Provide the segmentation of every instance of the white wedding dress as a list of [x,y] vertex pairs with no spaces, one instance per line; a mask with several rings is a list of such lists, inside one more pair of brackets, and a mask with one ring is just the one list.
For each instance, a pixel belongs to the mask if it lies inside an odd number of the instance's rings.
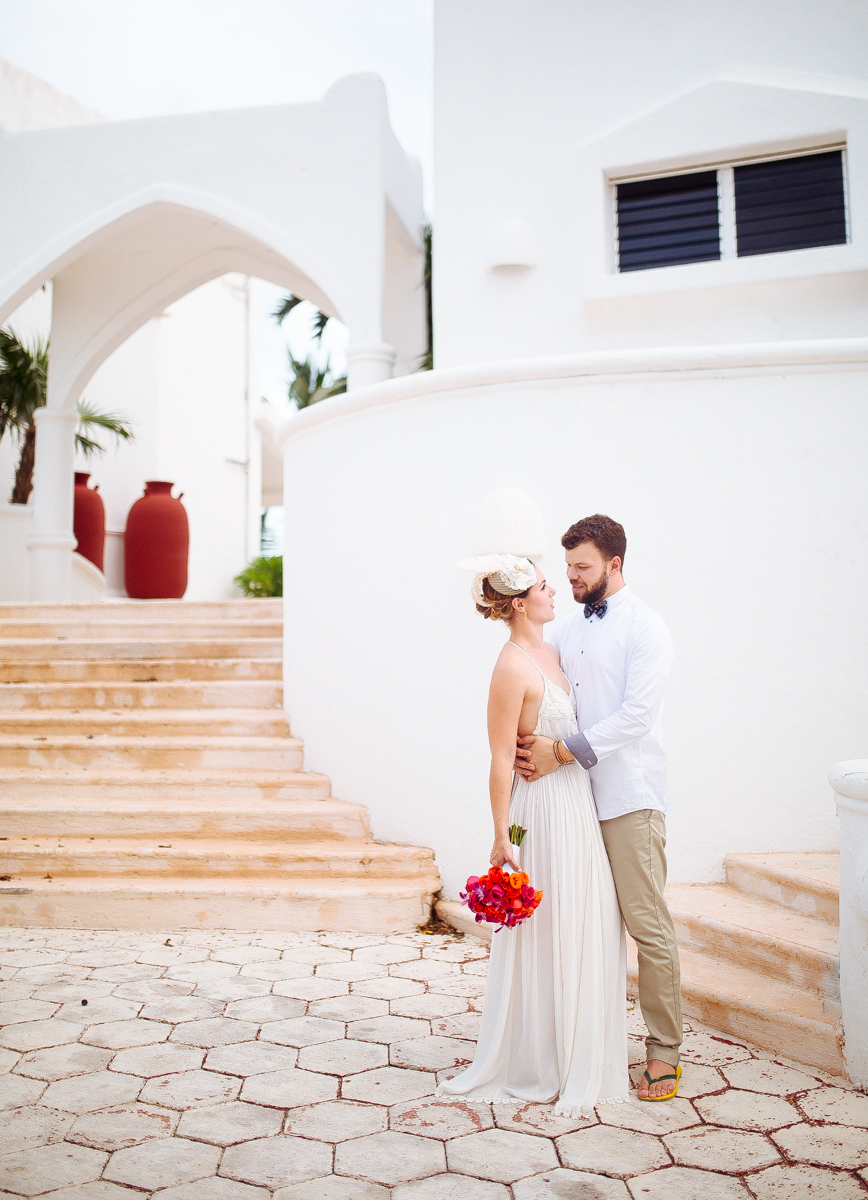
[[[438,1092],[478,1101],[556,1103],[556,1112],[571,1116],[590,1115],[596,1103],[627,1099],[629,1092],[626,1019],[626,953],[624,929],[587,772],[576,762],[529,783],[515,776],[508,820],[528,830],[516,854],[533,887],[545,894],[535,913],[519,927],[494,931],[479,1037],[474,1060],[465,1072],[439,1085]],[[556,739],[577,733],[575,697],[544,677],[544,692],[535,733]]]

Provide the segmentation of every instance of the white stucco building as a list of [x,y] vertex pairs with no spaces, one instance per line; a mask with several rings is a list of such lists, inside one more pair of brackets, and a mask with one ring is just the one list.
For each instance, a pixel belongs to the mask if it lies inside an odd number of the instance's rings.
[[[40,420],[29,594],[59,600],[70,594],[71,409],[80,393],[118,409],[113,362],[136,345],[156,378],[165,347],[186,342],[200,303],[228,356],[213,361],[216,402],[180,416],[172,406],[187,382],[175,365],[141,404],[157,425],[171,411],[171,436],[154,436],[155,457],[113,477],[120,512],[153,469],[178,479],[192,516],[205,493],[238,545],[251,535],[251,478],[242,471],[257,417],[242,364],[247,278],[264,279],[308,298],[350,328],[350,392],[291,417],[278,432],[287,512],[285,704],[313,769],[329,773],[337,794],[369,806],[377,838],[434,846],[448,895],[485,862],[489,842],[485,702],[488,674],[504,634],[474,614],[466,576],[452,565],[496,536],[475,526],[485,499],[505,486],[523,490],[542,511],[545,564],[563,616],[572,610],[558,539],[579,516],[606,511],[628,529],[627,583],[668,620],[678,652],[666,717],[671,763],[671,868],[675,881],[718,879],[726,851],[831,849],[838,836],[826,775],[832,762],[865,753],[864,545],[868,119],[864,8],[845,0],[782,11],[732,0],[724,21],[679,4],[596,6],[551,0],[439,0],[437,9],[434,372],[409,374],[423,349],[419,176],[389,129],[381,84],[369,76],[341,81],[318,104],[17,133],[0,141],[7,221],[0,237],[1,319],[52,278],[54,349],[48,408]],[[789,211],[787,174],[818,169],[819,203]],[[186,436],[199,438],[193,462],[181,447]],[[202,596],[216,585],[202,565]]]
[[[676,4],[599,6],[514,0],[440,0],[437,9],[436,82],[435,371],[335,399],[292,418],[281,428],[288,518],[286,704],[314,767],[329,771],[338,790],[370,806],[377,836],[433,844],[449,896],[486,861],[490,839],[484,719],[487,678],[505,631],[486,626],[472,609],[466,575],[451,566],[475,549],[517,548],[479,543],[473,528],[485,497],[507,485],[525,490],[544,514],[545,566],[562,616],[572,611],[559,537],[579,517],[600,510],[624,523],[628,536],[626,581],[669,622],[678,655],[665,715],[671,768],[670,865],[676,882],[720,879],[726,851],[827,849],[837,845],[835,809],[826,778],[831,763],[865,753],[865,568],[868,207],[868,83],[864,65],[865,10],[849,2],[779,9],[732,2],[724,19]],[[788,161],[827,155],[832,179],[819,207],[786,212]],[[630,243],[630,199],[670,203],[668,232],[650,224]],[[767,187],[772,230],[785,235],[763,249],[751,224],[750,185]],[[691,231],[711,224],[694,256]],[[691,213],[677,207],[684,190],[699,207]],[[633,270],[643,245],[653,266]]]

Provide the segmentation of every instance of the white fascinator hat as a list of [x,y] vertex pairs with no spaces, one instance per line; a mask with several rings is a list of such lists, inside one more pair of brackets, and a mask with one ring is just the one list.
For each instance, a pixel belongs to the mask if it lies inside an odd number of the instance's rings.
[[544,537],[542,515],[537,505],[527,493],[518,488],[505,488],[489,496],[483,504],[477,524],[475,556],[460,562],[456,566],[474,571],[471,593],[475,602],[485,607],[491,606],[483,592],[483,582],[486,578],[495,591],[505,596],[518,595],[536,583],[536,563],[542,556]]

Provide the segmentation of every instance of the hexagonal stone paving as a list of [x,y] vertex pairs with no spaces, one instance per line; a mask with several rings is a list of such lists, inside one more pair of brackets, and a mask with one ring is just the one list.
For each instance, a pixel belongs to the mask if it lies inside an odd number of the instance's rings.
[[366,1101],[390,1106],[405,1100],[415,1099],[432,1094],[436,1085],[436,1079],[431,1073],[391,1067],[384,1067],[379,1069],[358,1074],[346,1079],[343,1084],[342,1091],[344,1098]]
[[732,1174],[770,1165],[780,1159],[774,1146],[762,1134],[708,1126],[686,1130],[666,1136],[663,1141],[677,1165],[721,1171]]
[[865,1094],[832,1087],[828,1087],[821,1090],[814,1090],[799,1099],[799,1106],[808,1118],[868,1129],[868,1098]]
[[32,999],[23,999],[21,1000],[8,1000],[0,1001],[0,1025],[8,1025],[51,1018],[58,1011],[58,1004]]
[[[191,1183],[179,1185],[156,1193],[160,1200],[269,1200],[270,1192],[266,1189],[217,1176],[213,1176]],[[132,1200],[126,1193],[125,1200]]]
[[241,1096],[245,1101],[283,1109],[291,1108],[336,1098],[338,1093],[338,1080],[331,1075],[298,1069],[289,1069],[275,1072],[260,1073],[246,1079],[243,1085]]
[[234,1099],[241,1085],[241,1079],[204,1070],[192,1070],[186,1072],[161,1076],[148,1080],[140,1094],[140,1099],[145,1102],[174,1109],[183,1109],[209,1105]]
[[201,1021],[186,1022],[176,1025],[169,1039],[174,1042],[208,1048],[254,1039],[258,1028],[258,1023],[217,1017]]
[[351,993],[386,1000],[425,994],[425,985],[419,981],[386,977],[353,983]]
[[775,1166],[750,1176],[751,1193],[758,1200],[828,1200],[864,1200],[865,1192],[853,1176],[810,1166]]
[[298,1052],[295,1048],[282,1046],[270,1042],[252,1041],[245,1041],[224,1046],[216,1047],[208,1051],[205,1063],[206,1069],[245,1076],[294,1068],[297,1062]]
[[223,1002],[203,997],[187,996],[172,996],[165,998],[152,1000],[142,1008],[140,1014],[143,1018],[173,1023],[201,1020],[219,1016],[223,1009]]
[[80,1000],[66,1003],[58,1011],[56,1015],[60,1019],[86,1025],[115,1021],[125,1021],[137,1016],[142,1006],[136,1002],[109,996],[89,1000],[84,1005]]
[[5,1026],[0,1033],[0,1046],[23,1052],[75,1042],[81,1036],[81,1026],[74,1023],[53,1019],[23,1022]]
[[240,1021],[247,1021],[259,1024],[267,1022],[288,1019],[305,1015],[306,1005],[304,1001],[284,996],[269,995],[234,1001],[226,1006],[225,1017]]
[[431,993],[424,993],[420,995],[394,999],[389,1004],[389,1011],[394,1015],[426,1020],[441,1018],[466,1013],[468,1006],[466,997],[440,995]]
[[69,1141],[111,1152],[141,1143],[147,1140],[171,1136],[177,1125],[179,1117],[177,1112],[146,1105],[135,1104],[105,1109],[97,1113],[89,1113],[78,1118],[66,1136]]
[[390,1190],[379,1185],[332,1175],[320,1179],[279,1189],[274,1194],[274,1200],[389,1200]]
[[100,1023],[87,1028],[81,1036],[82,1043],[118,1050],[128,1047],[146,1045],[164,1041],[172,1031],[171,1024],[137,1018],[132,1019]]
[[384,1131],[388,1126],[388,1110],[377,1105],[363,1104],[345,1100],[337,1100],[292,1109],[286,1114],[285,1133],[327,1142],[338,1142]]
[[117,1053],[111,1061],[111,1070],[144,1077],[151,1077],[194,1070],[201,1066],[205,1057],[205,1051],[199,1048],[165,1042],[151,1045],[126,1049]]
[[748,1200],[748,1193],[742,1182],[727,1175],[681,1167],[669,1167],[649,1174],[636,1177],[628,1181],[630,1195],[636,1200]]
[[384,1016],[377,1018],[350,1023],[347,1027],[347,1036],[355,1039],[387,1043],[398,1042],[419,1037],[426,1037],[430,1035],[430,1024],[426,1021],[393,1016]]
[[224,1153],[220,1168],[220,1175],[259,1186],[277,1188],[290,1183],[300,1182],[329,1174],[332,1166],[332,1147],[324,1143],[290,1136],[279,1136],[271,1138],[251,1141],[229,1147]]
[[601,1123],[639,1132],[662,1135],[699,1124],[701,1120],[689,1100],[677,1097],[668,1102],[656,1104],[640,1101],[634,1098],[626,1103],[602,1103],[598,1105],[596,1111]]
[[0,1078],[0,1112],[36,1103],[46,1088],[46,1082],[19,1075],[3,1074]]
[[700,1098],[695,1101],[695,1107],[706,1122],[741,1129],[763,1131],[776,1129],[797,1123],[801,1118],[796,1108],[787,1100],[777,1096],[735,1089],[731,1089],[716,1095]]
[[342,1039],[337,1041],[304,1047],[299,1051],[298,1062],[299,1067],[309,1070],[342,1075],[349,1075],[387,1065],[389,1059],[388,1048],[378,1043]]
[[344,1023],[313,1017],[305,1016],[288,1020],[270,1022],[262,1029],[261,1039],[285,1045],[300,1047],[335,1040],[344,1037]]
[[310,1015],[346,1022],[370,1019],[389,1015],[389,1003],[385,1000],[368,997],[353,993],[345,995],[320,999],[310,1003],[309,1010]]
[[597,1117],[567,1116],[555,1113],[555,1105],[543,1105],[517,1101],[513,1104],[500,1103],[492,1107],[496,1127],[516,1132],[534,1134],[553,1138],[598,1124]]
[[389,1131],[338,1144],[335,1153],[335,1173],[354,1177],[389,1186],[434,1174],[446,1170],[446,1159],[441,1142]]
[[88,1183],[99,1178],[108,1157],[105,1153],[85,1147],[72,1145],[65,1142],[57,1142],[46,1146],[5,1154],[0,1157],[0,1190],[18,1195],[33,1196],[72,1185]]
[[23,1056],[15,1068],[15,1073],[48,1081],[94,1072],[104,1069],[112,1059],[112,1052],[106,1050],[74,1043],[32,1052]]
[[741,1089],[779,1095],[785,1095],[820,1087],[818,1080],[802,1071],[770,1061],[753,1059],[748,1061],[725,1065],[721,1068],[721,1072],[730,1086]]
[[273,994],[309,1001],[348,994],[349,986],[346,982],[330,980],[320,977],[303,978],[293,979],[274,983]]
[[256,1138],[270,1137],[280,1132],[283,1122],[283,1115],[274,1109],[238,1101],[212,1106],[189,1109],[182,1115],[178,1128],[178,1135],[223,1146]]
[[655,1137],[606,1125],[599,1125],[556,1138],[556,1142],[563,1164],[571,1169],[623,1178],[669,1165],[670,1158],[661,1142]]
[[712,1066],[721,1066],[751,1059],[751,1052],[745,1047],[722,1035],[691,1032],[685,1034],[681,1049],[681,1057],[682,1061],[699,1063]]
[[47,1109],[40,1106],[29,1106],[13,1110],[4,1115],[2,1122],[2,1150],[9,1153],[46,1145],[50,1143],[62,1140],[75,1119],[74,1115]]
[[557,1168],[559,1164],[552,1143],[546,1139],[499,1129],[491,1129],[448,1142],[446,1147],[449,1170],[507,1184],[512,1183],[522,1178]]
[[817,1126],[799,1124],[772,1134],[773,1141],[793,1160],[841,1168],[853,1169],[868,1166],[868,1134],[864,1128],[832,1124]]
[[450,1172],[446,1172],[413,1182],[399,1185],[391,1192],[393,1200],[509,1200],[509,1190],[503,1185]]
[[582,1172],[560,1168],[516,1182],[512,1189],[515,1200],[597,1200],[630,1200],[630,1195],[625,1184],[618,1180]]
[[113,1106],[126,1104],[135,1100],[142,1087],[142,1078],[135,1076],[106,1071],[97,1074],[83,1075],[51,1083],[44,1094],[43,1103],[47,1107],[75,1113],[83,1113]]
[[220,1152],[217,1147],[176,1137],[146,1142],[130,1148],[117,1151],[112,1155],[104,1172],[104,1177],[112,1181],[150,1190],[155,1190],[208,1177],[216,1172]]
[[427,1070],[437,1070],[468,1065],[472,1062],[475,1049],[475,1042],[440,1036],[420,1036],[390,1045],[389,1055],[392,1065],[411,1067]]
[[492,1128],[494,1124],[490,1106],[482,1104],[472,1104],[459,1098],[433,1097],[393,1106],[390,1111],[389,1120],[390,1128],[395,1131],[448,1140],[479,1132]]

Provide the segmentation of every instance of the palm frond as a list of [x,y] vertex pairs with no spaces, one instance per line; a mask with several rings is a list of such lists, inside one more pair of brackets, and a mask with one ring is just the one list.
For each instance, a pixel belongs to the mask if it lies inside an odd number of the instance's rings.
[[314,338],[317,342],[321,342],[322,337],[330,318],[320,310],[317,310],[313,322],[313,328],[312,332]]
[[289,294],[281,300],[271,315],[280,325],[284,321],[298,304],[303,303],[302,299],[291,294]]
[[32,422],[35,411],[46,403],[49,338],[38,338],[29,344],[24,343],[12,329],[0,329],[0,439],[9,428],[21,434]]
[[105,452],[106,448],[101,442],[87,435],[90,430],[101,430],[112,435],[116,440],[130,440],[134,438],[132,427],[122,416],[116,413],[105,413],[97,409],[85,400],[80,400],[75,408],[79,421],[76,433],[76,448],[86,457]]
[[347,375],[329,380],[330,369],[328,357],[323,366],[319,367],[309,357],[304,360],[298,360],[288,350],[289,364],[294,376],[289,387],[289,398],[295,402],[297,409],[303,409],[328,397],[346,392]]

